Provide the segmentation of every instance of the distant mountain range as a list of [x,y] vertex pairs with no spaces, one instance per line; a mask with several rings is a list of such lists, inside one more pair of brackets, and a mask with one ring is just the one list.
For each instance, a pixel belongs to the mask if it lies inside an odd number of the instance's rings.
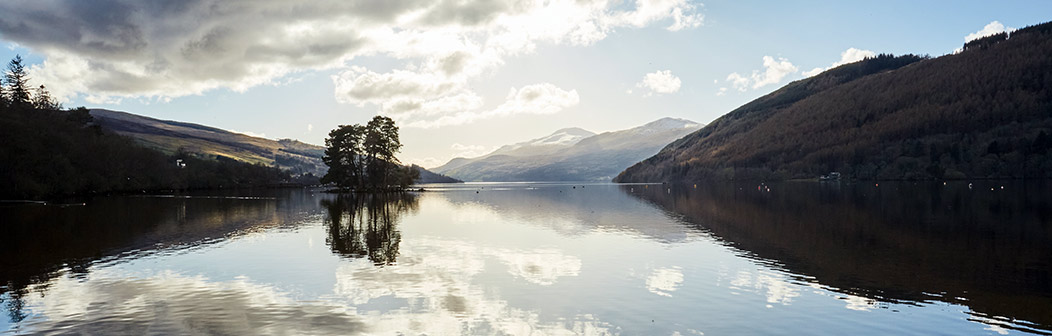
[[598,134],[579,128],[565,128],[543,137],[519,143],[502,146],[493,152],[477,158],[456,158],[441,166],[430,170],[466,181],[608,181],[625,168],[655,153],[668,143],[700,128],[701,124],[684,119],[664,118],[635,128]]
[[[184,151],[198,154],[208,158],[220,156],[250,163],[277,167],[288,170],[297,175],[310,173],[318,177],[324,176],[328,169],[321,159],[324,155],[324,148],[290,139],[274,140],[256,137],[198,124],[156,119],[124,112],[101,109],[91,109],[90,113],[102,128],[132,138],[142,145],[169,154]],[[428,171],[418,166],[414,166],[422,173],[418,183],[441,183],[458,182],[460,181]]]
[[658,153],[619,174],[616,182],[663,182],[707,180],[746,180],[812,178],[835,170],[853,179],[891,180],[989,178],[1052,178],[1052,56],[1052,22],[968,41],[960,52],[935,58],[884,55],[841,66],[792,83],[729,112],[703,128],[670,144]]

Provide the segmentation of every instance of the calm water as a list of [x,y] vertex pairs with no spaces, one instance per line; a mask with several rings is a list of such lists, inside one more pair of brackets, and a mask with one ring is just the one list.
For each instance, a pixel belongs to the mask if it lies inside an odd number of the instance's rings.
[[844,334],[1052,334],[1052,184],[977,182],[970,190],[966,184],[847,184],[783,183],[757,189],[757,185],[683,185],[477,184],[429,187],[429,192],[382,197],[338,197],[313,190],[280,190],[202,195],[95,198],[82,206],[0,205],[0,307],[0,333],[169,334],[619,334],[631,335]]

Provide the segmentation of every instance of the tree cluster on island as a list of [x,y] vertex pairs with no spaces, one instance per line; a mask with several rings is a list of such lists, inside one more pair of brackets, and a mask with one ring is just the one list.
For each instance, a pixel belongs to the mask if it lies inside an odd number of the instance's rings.
[[198,189],[218,189],[283,185],[315,182],[298,180],[287,171],[259,164],[251,164],[220,156],[211,156],[180,151],[170,155],[145,147],[131,139],[105,130],[99,126],[86,108],[65,109],[54,99],[43,85],[33,89],[28,85],[30,78],[20,56],[16,56],[5,69],[0,89],[0,186],[0,199],[51,199],[72,196],[117,193],[134,193]]
[[376,116],[365,125],[341,125],[331,131],[325,142],[325,155],[322,161],[330,167],[327,173],[320,181],[324,183],[332,183],[342,191],[371,192],[394,191],[403,190],[419,178],[420,172],[412,167],[400,165],[395,155],[401,148],[397,127],[392,119],[384,116]]

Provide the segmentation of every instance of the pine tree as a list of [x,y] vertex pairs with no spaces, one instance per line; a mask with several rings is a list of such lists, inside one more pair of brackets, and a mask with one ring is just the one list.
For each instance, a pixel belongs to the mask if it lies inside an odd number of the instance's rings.
[[27,109],[32,107],[31,98],[27,83],[29,79],[22,62],[20,55],[16,55],[10,62],[8,66],[8,70],[4,77],[7,87],[8,104],[13,109]]
[[61,108],[61,107],[54,98],[52,98],[49,92],[44,85],[40,85],[33,96],[32,103],[35,108],[41,110],[57,110]]
[[401,167],[395,155],[402,147],[398,134],[398,128],[391,118],[376,115],[367,125],[343,125],[331,131],[326,141],[326,147],[323,162],[330,167],[328,173],[320,180],[325,183],[335,183],[338,187],[346,189],[354,188],[358,189],[385,190],[392,185],[407,186],[420,175],[408,167]]
[[7,110],[8,104],[5,92],[5,88],[4,84],[2,80],[0,80],[0,111],[5,111]]

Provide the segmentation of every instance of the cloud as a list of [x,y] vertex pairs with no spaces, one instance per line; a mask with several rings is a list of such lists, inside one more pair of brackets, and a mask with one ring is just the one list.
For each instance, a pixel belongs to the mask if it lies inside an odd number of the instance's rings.
[[435,167],[442,165],[444,162],[437,158],[433,157],[426,157],[424,158],[414,157],[405,159],[404,158],[404,162],[411,164],[415,164],[429,169]]
[[663,71],[658,71],[644,75],[642,81],[636,84],[636,87],[647,89],[650,91],[644,96],[649,96],[655,94],[675,93],[681,88],[681,80],[670,72],[670,70],[665,70]]
[[668,0],[636,0],[636,10],[631,12],[626,12],[612,18],[616,24],[624,24],[636,27],[642,27],[656,21],[671,17],[674,22],[665,29],[671,31],[676,31],[688,28],[692,28],[700,26],[703,18],[699,15],[689,13],[695,11],[695,6],[684,1]]
[[[417,104],[409,102],[403,107],[385,105],[383,112],[408,127],[433,128],[445,126],[466,124],[485,119],[525,114],[554,114],[578,104],[580,99],[576,90],[564,90],[549,83],[542,83],[525,86],[520,89],[511,88],[505,102],[495,108],[487,110],[475,109],[481,106],[481,99],[469,92],[462,95],[452,97],[453,102],[446,101],[442,98],[432,101],[421,102]],[[459,107],[468,107],[457,112]]]
[[[49,86],[55,96],[67,100],[82,94],[103,102],[128,97],[181,97],[224,88],[239,92],[261,85],[282,85],[287,77],[311,71],[336,69],[334,95],[339,102],[364,106],[373,104],[383,110],[396,105],[421,105],[423,115],[456,115],[447,105],[427,102],[451,102],[477,95],[468,88],[467,82],[504,64],[504,58],[532,53],[539,44],[591,46],[618,29],[662,25],[670,32],[697,27],[704,21],[699,6],[684,0],[639,0],[626,4],[619,1],[540,0],[348,1],[337,0],[301,1],[242,1],[196,0],[162,2],[125,0],[89,2],[74,0],[15,0],[0,3],[0,34],[6,42],[17,43],[44,57],[44,62],[30,68],[32,78]],[[362,56],[377,57],[401,68],[381,71],[352,66]],[[413,120],[428,124],[434,120]]]
[[336,98],[338,102],[363,106],[368,103],[381,104],[401,99],[416,98],[430,99],[448,95],[455,92],[463,90],[462,84],[432,73],[421,73],[401,70],[397,70],[382,74],[370,71],[361,67],[352,67],[351,70],[332,76],[336,92]]
[[801,73],[806,77],[810,77],[830,69],[835,68],[841,65],[857,62],[869,57],[873,57],[877,55],[874,51],[850,48],[841,53],[841,59],[826,68],[817,67],[811,70]]
[[992,21],[977,32],[966,35],[964,39],[966,43],[976,39],[1000,33],[1007,32],[1011,32],[1017,30],[1011,27],[1007,27],[998,21]]
[[726,81],[730,82],[733,87],[743,92],[750,88],[754,90],[767,85],[779,83],[785,77],[790,74],[798,72],[798,68],[785,58],[778,58],[777,60],[771,56],[763,56],[763,63],[764,71],[762,72],[755,70],[747,77],[736,72],[728,75]]
[[486,146],[478,145],[464,145],[459,143],[454,143],[450,148],[455,152],[452,157],[460,157],[469,158],[481,156],[485,154],[490,152]]
[[313,125],[311,124],[307,124],[307,131],[308,133],[313,131]]
[[727,87],[721,87],[716,94],[718,96],[724,96],[728,90]]

